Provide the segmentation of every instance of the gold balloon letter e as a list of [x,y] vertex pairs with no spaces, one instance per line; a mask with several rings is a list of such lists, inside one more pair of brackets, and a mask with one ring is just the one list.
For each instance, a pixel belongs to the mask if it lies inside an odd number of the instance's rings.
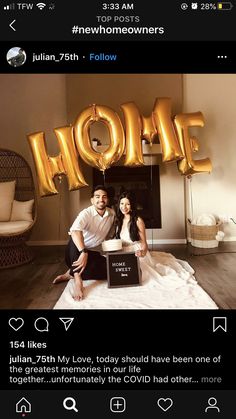
[[210,173],[212,169],[212,165],[210,159],[206,158],[198,160],[194,160],[192,157],[192,151],[198,151],[198,143],[195,137],[191,138],[190,137],[188,130],[189,127],[204,127],[204,120],[202,112],[196,112],[192,113],[180,114],[176,115],[175,120],[174,120],[178,135],[182,150],[184,155],[184,159],[178,162],[178,168],[180,172],[184,175],[190,175],[198,173],[202,173],[206,172]]

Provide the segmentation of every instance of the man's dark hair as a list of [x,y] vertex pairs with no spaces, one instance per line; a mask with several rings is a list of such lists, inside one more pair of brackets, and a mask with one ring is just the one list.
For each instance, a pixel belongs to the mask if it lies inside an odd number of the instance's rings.
[[91,195],[92,198],[97,190],[101,190],[105,192],[106,192],[107,196],[108,195],[108,191],[106,187],[103,185],[99,185],[95,186],[92,190]]

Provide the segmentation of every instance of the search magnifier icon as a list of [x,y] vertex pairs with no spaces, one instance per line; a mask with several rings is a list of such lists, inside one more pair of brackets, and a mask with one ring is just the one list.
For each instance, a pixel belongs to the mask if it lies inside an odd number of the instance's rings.
[[71,397],[68,397],[63,400],[63,407],[67,410],[75,410],[73,411],[78,412],[78,409],[76,407],[76,403],[75,399]]

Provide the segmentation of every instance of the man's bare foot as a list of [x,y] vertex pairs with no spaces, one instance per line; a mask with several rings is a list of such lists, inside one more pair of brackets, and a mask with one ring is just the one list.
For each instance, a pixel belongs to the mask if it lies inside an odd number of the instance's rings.
[[83,298],[83,283],[81,278],[80,275],[75,273],[74,276],[74,290],[73,297],[75,301],[81,301]]
[[68,281],[71,277],[69,271],[70,273],[69,269],[66,273],[59,275],[53,280],[53,284],[56,284],[61,282]]

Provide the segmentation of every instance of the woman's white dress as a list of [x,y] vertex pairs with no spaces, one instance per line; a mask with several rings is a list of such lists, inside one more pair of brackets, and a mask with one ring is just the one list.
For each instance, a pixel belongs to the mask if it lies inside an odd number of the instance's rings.
[[[180,287],[186,284],[186,282],[196,284],[196,281],[194,277],[194,271],[189,264],[185,261],[177,259],[171,254],[169,253],[153,251],[151,252],[148,251],[144,257],[139,257],[141,272],[142,270],[142,283],[153,283],[153,279],[162,287],[171,289]],[[128,228],[122,228],[120,235],[123,246],[123,251],[130,252],[135,252],[141,249],[141,242],[138,241],[134,242],[131,241]]]
[[[60,299],[54,308],[60,309],[64,308],[95,309],[155,309],[216,309],[217,306],[207,293],[198,285],[193,275],[194,271],[188,263],[177,259],[172,254],[161,252],[148,252],[145,257],[140,257],[139,259],[142,272],[142,286],[113,288],[107,288],[107,281],[84,281],[84,298],[81,302],[74,301],[72,297],[73,293],[74,281],[70,280]],[[128,229],[121,230],[121,238],[123,242],[123,250],[129,252],[134,252],[142,247],[140,242],[132,242],[130,239]]]

